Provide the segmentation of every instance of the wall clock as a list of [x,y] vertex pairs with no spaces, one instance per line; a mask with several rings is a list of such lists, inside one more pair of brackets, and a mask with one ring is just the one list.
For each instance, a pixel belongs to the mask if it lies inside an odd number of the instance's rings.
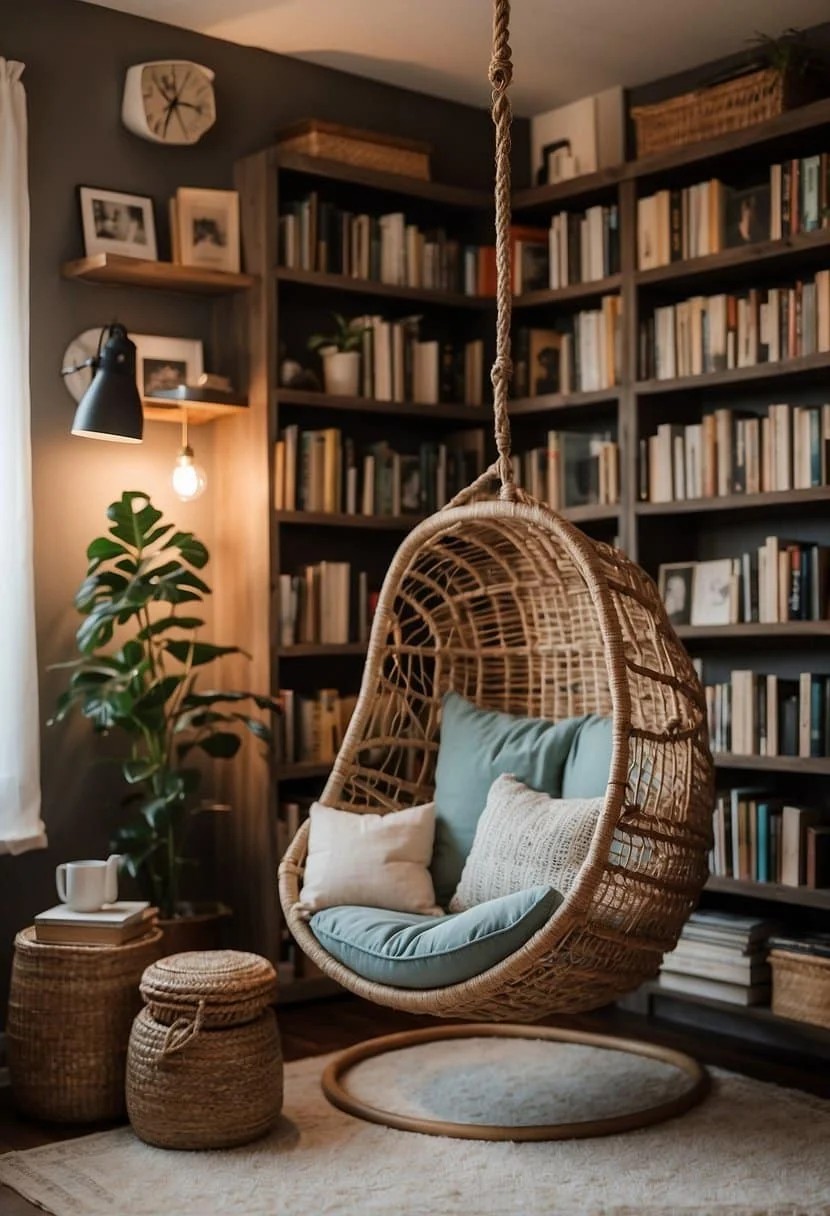
[[193,145],[215,124],[216,112],[213,84],[214,71],[191,61],[171,60],[147,62],[130,67],[126,74],[122,108],[122,120],[130,131],[153,142],[172,145]]

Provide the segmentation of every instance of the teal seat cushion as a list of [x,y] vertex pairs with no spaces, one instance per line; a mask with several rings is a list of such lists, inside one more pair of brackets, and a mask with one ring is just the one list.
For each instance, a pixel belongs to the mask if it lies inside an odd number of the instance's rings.
[[605,796],[611,767],[613,744],[613,718],[590,715],[580,720],[572,740],[562,779],[561,797],[571,799],[587,799]]
[[467,980],[498,964],[525,944],[545,924],[564,897],[551,887],[539,886],[486,902],[456,914],[438,917],[357,906],[338,906],[319,911],[310,919],[310,928],[324,949],[355,973],[371,981],[398,988],[421,989],[443,987]]
[[569,718],[558,723],[477,708],[458,694],[449,692],[444,699],[435,785],[436,833],[431,869],[438,903],[446,907],[455,891],[491,786],[499,775],[510,773],[534,790],[556,797],[562,796],[563,773],[574,738],[585,718]]

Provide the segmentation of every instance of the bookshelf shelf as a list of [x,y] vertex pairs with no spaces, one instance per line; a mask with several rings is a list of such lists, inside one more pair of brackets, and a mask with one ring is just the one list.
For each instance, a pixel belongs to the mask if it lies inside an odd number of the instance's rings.
[[149,288],[171,292],[208,295],[218,295],[241,291],[251,287],[256,281],[254,275],[183,266],[173,263],[146,260],[107,253],[98,254],[67,262],[61,266],[62,277],[92,284],[106,284]]
[[472,296],[434,289],[389,284],[374,280],[353,278],[343,275],[279,267],[275,271],[278,282],[319,289],[405,301],[413,301],[426,305],[433,305],[449,308],[492,312],[495,308],[495,301],[492,297]]
[[221,404],[196,402],[164,404],[156,399],[143,399],[142,404],[145,421],[182,424],[186,419],[188,425],[201,425],[222,419],[243,417],[248,407],[243,404]]
[[331,764],[327,764],[311,762],[300,762],[289,764],[277,765],[274,771],[276,781],[295,781],[327,777],[332,768]]
[[511,417],[523,417],[567,410],[587,410],[605,407],[612,408],[618,406],[620,394],[619,389],[613,388],[588,392],[580,392],[565,394],[546,394],[533,397],[518,398],[509,402],[509,410]]
[[772,385],[791,380],[822,379],[830,372],[830,352],[818,352],[813,354],[740,368],[662,380],[654,379],[637,381],[634,386],[635,393],[641,397],[697,391],[714,388]]
[[275,511],[275,518],[278,523],[296,526],[317,526],[375,530],[408,531],[425,517],[420,515],[366,515],[302,511]]
[[681,500],[676,502],[637,502],[634,507],[635,514],[645,516],[655,515],[696,514],[731,511],[776,510],[802,507],[830,502],[830,485],[801,490],[752,494],[741,494],[710,498]]
[[463,404],[428,404],[381,401],[363,397],[336,396],[314,391],[280,388],[274,394],[278,405],[379,415],[395,418],[410,418],[419,420],[484,425],[489,424],[492,416],[490,408]]
[[281,149],[277,146],[274,153],[278,169],[371,188],[384,192],[422,199],[437,204],[467,209],[488,211],[493,208],[493,200],[489,192],[470,189],[370,169]]
[[791,756],[743,756],[730,753],[714,753],[714,761],[717,768],[727,769],[789,773],[787,772],[830,776],[830,758],[799,757]]
[[740,271],[752,271],[769,266],[774,268],[779,262],[786,261],[788,268],[797,260],[808,260],[815,255],[825,255],[830,247],[830,229],[823,229],[730,249],[702,257],[677,262],[647,270],[636,271],[633,278],[639,287],[668,284],[681,286],[690,281],[696,281],[711,275],[722,279],[725,272]]
[[706,885],[706,890],[720,894],[739,896],[809,908],[830,909],[830,889],[819,889],[789,886],[776,883],[761,883],[724,877],[710,876]]
[[625,163],[554,184],[531,187],[514,192],[512,201],[513,211],[520,212],[539,210],[552,213],[561,204],[579,201],[588,202],[599,196],[611,196],[616,193],[616,189],[628,174],[628,167]]
[[722,626],[676,626],[675,631],[682,640],[704,641],[709,640],[749,641],[756,640],[763,641],[770,640],[779,641],[830,637],[830,620],[799,621],[772,623],[751,622]]
[[620,273],[603,279],[569,285],[565,287],[555,289],[534,291],[513,297],[513,309],[523,310],[543,306],[558,305],[591,300],[609,294],[619,292],[622,281]]
[[314,657],[361,656],[366,654],[367,646],[366,642],[355,642],[342,644],[324,643],[301,643],[286,647],[278,648],[277,652],[281,659],[295,659]]

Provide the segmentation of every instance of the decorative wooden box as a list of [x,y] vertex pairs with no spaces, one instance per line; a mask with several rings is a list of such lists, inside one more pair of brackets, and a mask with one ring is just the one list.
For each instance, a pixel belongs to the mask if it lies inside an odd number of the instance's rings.
[[353,166],[415,178],[426,181],[430,179],[430,145],[423,142],[350,127],[314,119],[302,121],[277,132],[276,140],[281,148],[315,157],[339,161]]

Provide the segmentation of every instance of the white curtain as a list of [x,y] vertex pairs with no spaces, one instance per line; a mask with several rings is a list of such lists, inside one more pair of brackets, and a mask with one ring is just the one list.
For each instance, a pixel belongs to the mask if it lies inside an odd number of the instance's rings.
[[39,730],[34,604],[29,367],[29,221],[26,99],[21,77],[25,65],[0,58],[0,527],[5,575],[0,595],[0,852],[18,853],[47,844],[40,815]]

